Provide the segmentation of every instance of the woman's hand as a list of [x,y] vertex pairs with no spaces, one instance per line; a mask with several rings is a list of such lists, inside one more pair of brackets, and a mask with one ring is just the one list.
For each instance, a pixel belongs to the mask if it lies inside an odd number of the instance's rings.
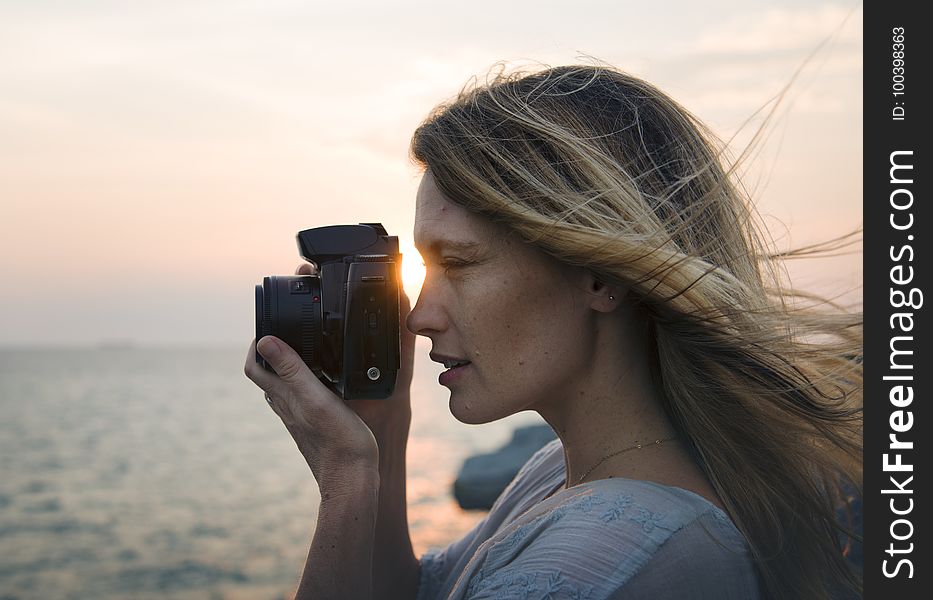
[[[414,344],[414,336],[403,326],[410,307],[407,297],[400,288],[401,346],[400,368],[394,393],[390,398],[382,400],[343,400],[330,391],[310,370],[297,353],[281,340],[269,335],[250,346],[245,367],[245,374],[263,390],[270,407],[282,420],[311,469],[322,490],[332,480],[338,480],[348,472],[375,471],[379,463],[379,450],[375,435],[380,437],[390,430],[407,435],[411,417],[410,400]],[[272,374],[255,362],[256,349],[276,372]],[[299,275],[314,274],[313,265],[303,264],[296,270]]]
[[[281,340],[273,336],[265,336],[257,343],[251,344],[246,361],[245,373],[256,385],[263,389],[269,406],[281,419],[307,462],[322,491],[331,481],[340,481],[344,474],[365,471],[375,472],[378,465],[378,448],[372,433],[365,423],[314,375],[296,352]],[[276,372],[268,372],[254,360],[256,349]]]

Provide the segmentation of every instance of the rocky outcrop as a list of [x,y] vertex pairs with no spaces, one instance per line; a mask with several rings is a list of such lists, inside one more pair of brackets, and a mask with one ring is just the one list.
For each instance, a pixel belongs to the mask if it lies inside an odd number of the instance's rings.
[[483,509],[488,510],[524,464],[535,452],[557,436],[547,424],[522,427],[515,430],[511,439],[507,444],[495,452],[469,457],[464,461],[453,487],[453,493],[462,509]]

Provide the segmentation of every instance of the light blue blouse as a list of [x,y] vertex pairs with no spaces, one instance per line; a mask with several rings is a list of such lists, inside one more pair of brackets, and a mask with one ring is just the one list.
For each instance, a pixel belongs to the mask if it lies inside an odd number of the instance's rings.
[[498,499],[485,519],[463,538],[442,550],[430,550],[422,556],[418,600],[619,599],[682,599],[753,600],[760,597],[758,581],[744,538],[723,511],[691,491],[650,482],[618,478],[593,481],[547,495],[564,484],[565,472],[561,442],[556,439],[534,454]]

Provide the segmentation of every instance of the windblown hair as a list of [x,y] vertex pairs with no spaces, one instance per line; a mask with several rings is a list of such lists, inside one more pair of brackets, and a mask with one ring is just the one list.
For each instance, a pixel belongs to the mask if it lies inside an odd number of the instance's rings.
[[453,202],[504,225],[527,242],[564,263],[589,269],[603,282],[623,286],[645,316],[654,376],[668,415],[749,544],[766,598],[826,598],[842,586],[860,590],[860,576],[846,561],[843,538],[855,536],[837,517],[847,487],[861,495],[862,445],[862,316],[815,296],[784,289],[780,276],[782,255],[775,254],[736,175],[724,159],[726,148],[700,121],[655,87],[630,75],[603,66],[567,66],[528,74],[495,72],[485,84],[466,87],[452,102],[439,106],[413,135],[412,159],[431,172],[440,190]]

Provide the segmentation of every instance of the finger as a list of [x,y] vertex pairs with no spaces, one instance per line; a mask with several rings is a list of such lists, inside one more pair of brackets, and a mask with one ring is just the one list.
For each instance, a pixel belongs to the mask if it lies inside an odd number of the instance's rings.
[[304,386],[309,378],[314,376],[297,353],[281,340],[274,336],[265,336],[257,342],[257,350],[260,354],[274,370],[277,376],[287,385],[293,387]]
[[265,399],[268,405],[278,416],[284,420],[286,416],[282,411],[284,404],[281,400],[277,401],[277,398],[285,397],[287,389],[281,381],[274,373],[270,373],[258,363],[256,361],[256,345],[254,339],[249,348],[244,369],[246,376],[263,390]]
[[[268,395],[275,397],[283,397],[288,395],[289,389],[299,387],[286,382],[274,371],[269,371],[256,361],[257,351],[257,343],[252,343],[249,350],[245,367],[245,372],[247,376],[251,380]],[[266,363],[274,367],[270,361],[265,357],[262,358],[266,358]],[[282,345],[288,347],[280,340],[278,340]]]
[[311,371],[299,355],[281,339],[273,336],[265,336],[256,344],[257,350],[274,370],[275,374],[268,374],[272,389],[268,390],[275,397],[282,397],[284,401],[281,410],[289,412],[299,411],[301,407],[293,404],[300,401],[315,404],[326,401],[325,397],[334,395]]
[[268,372],[263,366],[256,361],[256,340],[254,339],[249,348],[244,369],[246,376],[265,392],[270,394],[275,392],[277,384],[280,384],[277,376],[273,373]]
[[[270,372],[254,360],[257,354],[257,343],[252,343],[248,353],[245,371],[248,377],[259,387],[264,391],[264,396],[270,408],[286,423],[292,421],[299,402],[309,398],[307,390],[320,381],[304,366],[313,382],[302,379],[298,381],[292,377],[287,382],[275,372]],[[281,346],[288,348],[287,344],[276,338],[265,336],[275,340]],[[275,365],[270,361],[269,357],[264,357],[267,363],[275,369]],[[299,356],[299,361],[304,365]],[[267,353],[273,353],[267,349]]]
[[[266,336],[250,345],[244,370],[248,378],[274,399],[284,397],[287,401],[280,403],[279,409],[291,410],[297,407],[291,406],[291,398],[296,397],[314,400],[323,395],[333,394],[310,370],[298,354],[278,337]],[[275,372],[271,372],[255,361],[257,352]]]
[[296,275],[314,275],[318,273],[317,266],[312,263],[301,263],[296,269]]

